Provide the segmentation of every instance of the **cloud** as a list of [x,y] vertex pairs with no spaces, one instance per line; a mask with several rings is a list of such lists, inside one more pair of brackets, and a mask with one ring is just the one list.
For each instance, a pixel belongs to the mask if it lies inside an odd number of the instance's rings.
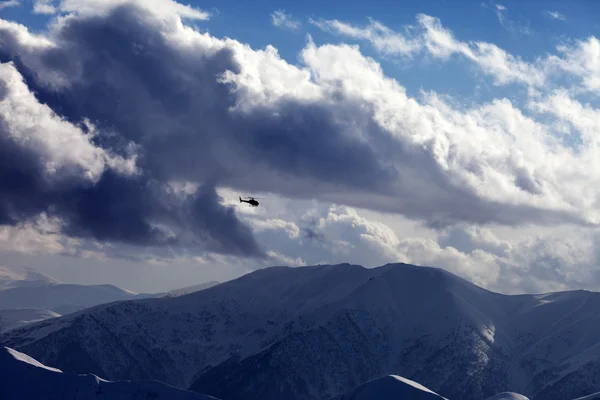
[[[44,213],[61,219],[60,232],[71,236],[127,243],[154,245],[170,244],[199,245],[210,251],[232,254],[258,256],[262,254],[249,229],[238,222],[231,208],[222,207],[213,188],[202,190],[181,202],[174,194],[167,191],[156,178],[150,177],[148,171],[142,173],[136,164],[135,146],[127,145],[118,149],[124,156],[95,145],[94,141],[103,139],[94,126],[83,118],[81,127],[66,121],[55,114],[47,105],[39,103],[12,62],[0,64],[0,175],[0,223],[12,225],[19,224]],[[184,232],[172,231],[174,225],[179,231],[183,225],[195,236],[187,239]],[[178,214],[168,209],[179,205]]]
[[584,40],[577,40],[570,44],[562,44],[556,48],[562,56],[551,55],[548,60],[548,64],[554,68],[580,78],[582,82],[582,89],[594,93],[600,93],[600,40],[593,35]]
[[38,218],[27,222],[19,226],[0,226],[0,249],[3,253],[12,252],[18,252],[31,255],[39,254],[43,255],[56,254],[68,255],[76,253],[76,249],[80,246],[80,240],[66,237],[60,233],[60,220],[56,218],[48,218],[46,214],[41,214]]
[[174,0],[60,0],[59,9],[63,12],[70,13],[74,13],[79,16],[107,16],[120,7],[127,7],[132,6],[143,7],[146,12],[150,13],[158,18],[171,18],[175,17],[194,20],[206,20],[210,18],[210,13],[191,6],[182,4]]
[[545,11],[545,15],[546,14],[551,18],[557,20],[559,20],[566,21],[566,17],[562,14],[556,11]]
[[54,5],[52,0],[35,0],[33,10],[34,13],[39,14],[54,14],[57,12],[57,8]]
[[[288,219],[270,225],[272,230],[263,230],[258,234],[259,238],[270,243],[273,252],[283,259],[296,260],[301,258],[304,264],[335,263],[352,262],[373,268],[388,263],[401,262],[443,268],[490,290],[506,293],[537,293],[578,288],[596,290],[600,285],[599,253],[595,245],[600,237],[594,230],[563,227],[536,234],[517,232],[505,234],[508,238],[499,238],[494,229],[465,224],[456,225],[437,231],[432,230],[421,236],[410,234],[405,220],[395,229],[383,221],[391,221],[394,217],[383,215],[379,221],[365,217],[364,212],[345,206],[304,206],[294,202],[289,206],[300,212],[297,216],[288,214]],[[307,236],[291,236],[286,233],[287,225],[306,226]],[[253,215],[251,225],[257,224],[263,217]]]
[[301,24],[300,22],[292,18],[291,14],[286,14],[284,10],[275,10],[271,15],[271,19],[274,26],[294,30],[300,28]]
[[21,4],[19,0],[5,0],[1,2],[0,3],[0,10],[7,8],[14,7],[22,5]]
[[[335,20],[310,21],[315,25],[324,30],[356,39],[367,41],[384,55],[394,55],[411,58],[419,53],[426,52],[437,59],[446,60],[455,55],[459,55],[479,66],[484,74],[492,76],[496,85],[504,85],[514,83],[519,83],[537,87],[544,85],[546,80],[545,71],[536,65],[526,62],[508,53],[494,44],[483,42],[468,43],[457,40],[453,35],[451,31],[443,27],[439,19],[425,14],[418,14],[417,19],[418,25],[417,29],[408,29],[406,33],[395,32],[377,21],[371,20],[368,26],[362,28]],[[505,9],[496,9],[500,14]]]
[[507,10],[505,6],[498,4],[495,5],[496,11],[495,9],[500,24],[504,26],[505,22],[505,19],[504,12]]
[[[33,110],[42,109],[59,129],[52,135],[34,134],[38,128],[12,132],[21,125],[10,122],[0,137],[11,146],[6,171],[18,164],[24,186],[12,183],[1,195],[4,223],[16,224],[46,212],[64,222],[63,232],[76,237],[157,246],[200,246],[217,253],[258,256],[274,249],[261,249],[253,235],[273,234],[278,229],[250,229],[215,191],[223,185],[246,193],[267,192],[401,214],[440,229],[457,224],[598,224],[600,216],[589,199],[600,170],[580,161],[593,159],[597,152],[590,146],[575,154],[555,137],[553,128],[525,114],[506,98],[467,108],[435,93],[423,93],[422,99],[411,98],[397,81],[386,77],[378,62],[362,54],[357,46],[307,43],[300,53],[300,65],[287,64],[272,45],[258,50],[232,39],[219,39],[183,24],[180,9],[168,1],[155,8],[136,2],[124,5],[118,1],[89,4],[73,14],[55,19],[47,37],[30,34],[24,26],[0,21],[0,57],[3,67],[19,74]],[[428,53],[442,60],[458,53],[488,69],[498,84],[517,82],[539,86],[547,77],[535,67],[488,43],[461,43],[433,17],[421,15],[419,39]],[[384,254],[400,254],[386,230],[364,225],[359,242]],[[330,254],[352,254],[352,240],[327,238],[321,244],[323,258]],[[387,37],[385,28],[372,26],[366,37]],[[80,151],[65,151],[68,134],[73,136]],[[357,219],[338,209],[336,224]],[[297,225],[302,239],[307,241],[310,226]],[[286,256],[307,261],[305,255],[279,251]],[[178,188],[173,182],[188,182],[189,190]],[[26,134],[34,139],[20,142],[14,140]],[[10,111],[6,118],[19,119],[19,113]],[[78,2],[62,2],[60,7],[73,6]]]
[[371,19],[368,25],[363,28],[358,27],[336,20],[318,20],[310,19],[309,22],[314,25],[325,31],[361,40],[367,40],[381,53],[387,55],[401,55],[409,58],[415,53],[419,52],[422,47],[422,41],[418,39],[413,39],[393,31],[377,21]]

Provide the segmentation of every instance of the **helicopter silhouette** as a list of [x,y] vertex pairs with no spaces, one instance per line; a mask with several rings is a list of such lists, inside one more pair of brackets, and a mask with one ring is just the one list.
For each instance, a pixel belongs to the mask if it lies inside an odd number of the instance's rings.
[[252,197],[248,197],[248,200],[243,200],[240,196],[239,199],[240,203],[244,202],[249,204],[254,207],[257,207],[259,204],[259,202]]

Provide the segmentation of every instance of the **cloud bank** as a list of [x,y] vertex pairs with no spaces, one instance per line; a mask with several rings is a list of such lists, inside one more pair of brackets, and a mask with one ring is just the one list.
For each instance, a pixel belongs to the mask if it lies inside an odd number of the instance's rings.
[[[595,110],[576,99],[577,91],[547,91],[547,83],[558,73],[578,79],[580,91],[596,92],[596,37],[559,47],[557,54],[527,62],[490,43],[460,41],[433,16],[419,15],[415,29],[398,33],[373,20],[363,28],[339,21],[313,20],[313,24],[324,30],[369,43],[384,54],[414,59],[426,55],[442,62],[456,56],[481,68],[497,86],[516,84],[530,89],[527,113],[505,97],[468,108],[432,91],[419,98],[410,97],[400,83],[386,76],[380,64],[352,44],[316,44],[310,37],[300,53],[298,66],[284,61],[272,45],[259,50],[235,40],[217,38],[185,24],[187,19],[204,20],[209,13],[171,1],[92,1],[66,0],[52,6],[60,13],[45,36],[34,34],[22,25],[0,19],[0,223],[23,227],[43,215],[57,222],[57,231],[70,237],[136,245],[198,248],[225,255],[262,257],[298,263],[306,256],[287,249],[263,248],[255,238],[259,232],[218,195],[218,187],[228,187],[244,193],[268,192],[291,198],[311,199],[350,206],[332,211],[321,225],[320,218],[301,227],[279,217],[262,223],[260,233],[283,231],[327,249],[322,253],[358,257],[371,247],[386,258],[411,254],[415,245],[397,238],[386,227],[370,225],[352,213],[352,207],[399,214],[442,231],[465,225],[499,224],[507,226],[569,224],[595,227],[600,220],[598,211],[599,149],[593,135]],[[328,223],[358,226],[352,238],[330,240],[323,230]],[[566,128],[581,139],[581,145],[566,144],[561,135]],[[358,243],[365,247],[363,253],[348,250]]]

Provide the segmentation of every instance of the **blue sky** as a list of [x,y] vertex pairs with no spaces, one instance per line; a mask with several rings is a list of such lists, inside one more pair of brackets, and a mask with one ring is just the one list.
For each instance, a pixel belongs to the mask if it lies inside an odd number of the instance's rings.
[[[508,293],[600,287],[599,243],[600,125],[600,41],[596,37],[599,2],[438,1],[404,2],[233,1],[177,3],[173,0],[22,0],[19,5],[0,7],[0,79],[3,88],[0,109],[0,190],[0,253],[7,264],[35,266],[67,282],[96,283],[109,282],[140,291],[166,290],[198,281],[225,280],[264,266],[348,262],[372,266],[398,261],[442,267],[487,288]],[[238,195],[261,196],[261,206],[254,210],[238,203]],[[31,12],[34,6],[48,11],[44,14]]]

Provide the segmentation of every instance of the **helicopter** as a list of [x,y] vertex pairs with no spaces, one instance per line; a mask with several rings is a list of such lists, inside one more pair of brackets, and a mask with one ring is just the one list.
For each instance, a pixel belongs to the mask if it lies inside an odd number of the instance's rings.
[[239,199],[240,203],[245,202],[249,204],[254,207],[257,207],[259,204],[259,202],[252,197],[248,197],[248,200],[243,200],[240,196]]

